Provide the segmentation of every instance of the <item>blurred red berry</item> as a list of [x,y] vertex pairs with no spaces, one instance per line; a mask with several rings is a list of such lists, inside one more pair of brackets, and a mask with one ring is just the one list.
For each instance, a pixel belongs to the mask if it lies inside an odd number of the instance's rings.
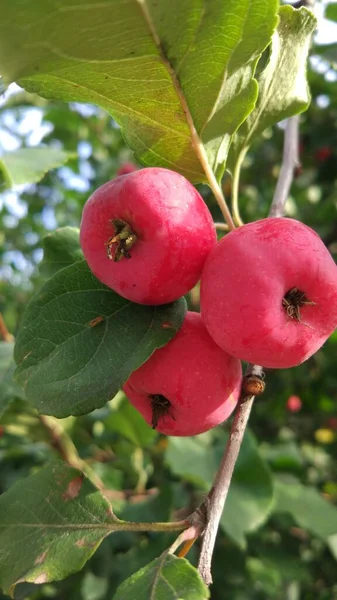
[[329,146],[324,146],[320,148],[315,152],[315,159],[319,162],[325,162],[332,154],[332,148]]
[[288,411],[293,412],[297,412],[301,410],[302,406],[302,402],[299,396],[293,395],[288,398],[286,406]]
[[337,417],[329,417],[331,418],[327,419],[326,426],[331,429],[337,431]]

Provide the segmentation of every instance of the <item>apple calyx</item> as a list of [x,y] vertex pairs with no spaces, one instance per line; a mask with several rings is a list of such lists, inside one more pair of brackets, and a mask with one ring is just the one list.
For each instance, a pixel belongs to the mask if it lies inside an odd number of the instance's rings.
[[131,257],[129,250],[131,249],[137,240],[137,235],[132,230],[130,225],[122,219],[112,219],[111,222],[115,230],[115,234],[106,241],[105,245],[108,259],[117,262],[124,258],[130,259]]
[[152,414],[152,418],[151,423],[153,429],[156,429],[158,422],[161,417],[166,416],[169,412],[171,406],[171,402],[167,398],[161,394],[150,394],[149,397],[151,401]]
[[301,322],[301,317],[300,310],[303,306],[308,305],[314,306],[317,304],[312,301],[307,297],[306,293],[295,287],[289,290],[285,295],[282,300],[282,305],[285,310],[287,315],[290,319],[294,319],[299,322]]

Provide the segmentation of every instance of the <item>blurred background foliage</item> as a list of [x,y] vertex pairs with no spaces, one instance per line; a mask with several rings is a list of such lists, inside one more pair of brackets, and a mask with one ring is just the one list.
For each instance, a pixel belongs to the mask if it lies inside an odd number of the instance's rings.
[[[211,597],[215,600],[331,600],[337,598],[337,390],[336,364],[337,337],[336,332],[316,355],[297,369],[267,372],[267,391],[255,404],[247,436],[240,457],[214,555],[214,583]],[[203,435],[187,439],[167,439],[151,430],[121,394],[108,406],[89,415],[60,421],[63,432],[61,445],[53,420],[41,418],[24,400],[19,388],[11,384],[10,345],[0,345],[0,493],[50,460],[69,453],[89,466],[97,482],[104,487],[118,515],[135,520],[163,520],[181,518],[197,506],[210,483],[226,440],[228,425]],[[59,226],[79,226],[83,204],[93,190],[116,175],[117,169],[133,157],[124,143],[118,127],[106,113],[93,106],[47,102],[13,86],[0,105],[0,152],[43,145],[71,153],[67,164],[46,174],[42,180],[34,185],[5,189],[5,180],[0,180],[0,309],[9,331],[15,335],[28,299],[46,278],[38,269],[42,253],[41,238]],[[309,68],[309,80],[312,96],[310,108],[301,118],[301,161],[287,206],[287,215],[301,220],[318,232],[336,259],[337,255],[337,42],[322,46],[314,43]],[[39,586],[19,585],[14,598],[74,600],[110,600],[117,586],[130,574],[160,554],[173,539],[165,534],[133,534],[125,532],[109,536],[81,572],[61,582]],[[244,164],[240,186],[240,205],[244,221],[256,220],[267,215],[281,163],[283,135],[282,124],[273,130],[268,130],[250,151]],[[208,188],[200,186],[216,222],[222,219]],[[188,299],[192,309],[198,310],[198,289]],[[337,20],[337,4],[330,4],[328,17]],[[230,179],[225,175],[223,185],[226,196],[230,197]],[[190,561],[197,563],[197,547],[190,552]]]

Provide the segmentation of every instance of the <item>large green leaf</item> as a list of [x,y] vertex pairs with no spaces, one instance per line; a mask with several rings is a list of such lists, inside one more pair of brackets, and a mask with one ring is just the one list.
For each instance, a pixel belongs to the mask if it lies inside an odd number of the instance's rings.
[[15,81],[28,90],[46,97],[67,101],[81,101],[95,103],[109,111],[121,126],[128,143],[143,164],[173,168],[195,182],[205,180],[205,174],[200,162],[203,143],[211,169],[222,171],[232,135],[254,107],[257,96],[257,84],[253,77],[257,61],[268,44],[277,22],[278,0],[206,0],[160,0],[112,0],[108,2],[79,0],[75,3],[63,0],[56,3],[3,0],[1,7],[0,40],[0,70],[6,83]]
[[81,250],[79,239],[79,229],[74,227],[64,227],[58,229],[44,237],[42,242],[44,253],[43,260],[39,266],[40,272],[44,275],[51,276],[59,270],[73,263],[83,259],[83,254]]
[[17,365],[16,378],[25,390],[27,399],[42,413],[62,417],[87,413],[103,405],[114,396],[133,370],[139,367],[157,348],[166,344],[176,333],[182,323],[187,305],[183,298],[171,304],[158,307],[149,307],[136,304],[124,299],[98,281],[91,272],[85,261],[81,261],[67,267],[56,273],[32,299],[26,311],[15,346],[15,358]]
[[297,525],[310,532],[314,535],[328,542],[330,536],[337,536],[337,508],[323,498],[315,488],[305,486],[293,478],[282,479],[280,478],[275,480],[275,492],[276,500],[274,512],[287,512],[292,516]]
[[[266,519],[271,511],[273,500],[273,490],[272,479],[266,464],[259,454],[255,439],[250,432],[246,432],[235,468],[224,511],[221,520],[221,527],[234,541],[242,547],[246,544],[245,534],[258,528]],[[172,471],[176,474],[207,490],[211,487],[222,454],[228,437],[223,430],[220,435],[215,437],[211,432],[187,439],[179,438],[170,438],[167,453],[167,461]]]
[[210,597],[209,591],[207,587],[203,582],[197,570],[185,559],[164,553],[162,556],[156,559],[143,568],[138,571],[121,584],[114,595],[113,600],[151,600],[205,600]]
[[257,78],[259,87],[259,95],[255,108],[236,133],[234,137],[229,159],[229,166],[232,171],[239,155],[245,153],[253,141],[268,127],[284,119],[304,111],[308,106],[310,98],[306,75],[306,67],[308,52],[312,34],[316,26],[316,20],[312,12],[305,8],[295,9],[290,6],[284,6],[279,9],[280,21],[272,39],[270,54],[267,65]]
[[72,155],[59,149],[44,147],[37,147],[33,148],[21,148],[12,152],[0,155],[0,179],[3,178],[6,186],[9,187],[22,184],[29,184],[37,182],[49,171],[66,163],[72,156]]
[[59,461],[45,467],[37,473],[17,483],[0,496],[0,586],[8,593],[13,593],[16,584],[23,581],[41,583],[62,579],[74,572],[80,570],[106,535],[115,530],[115,518],[109,503],[100,492],[81,472]]
[[23,391],[13,380],[13,376],[15,369],[15,364],[13,356],[14,343],[8,342],[0,342],[0,416],[6,408],[9,402],[16,397],[23,397]]

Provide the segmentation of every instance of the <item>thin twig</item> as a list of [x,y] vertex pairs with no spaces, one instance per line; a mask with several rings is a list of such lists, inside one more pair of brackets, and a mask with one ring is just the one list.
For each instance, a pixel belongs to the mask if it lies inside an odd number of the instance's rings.
[[275,190],[269,214],[270,217],[280,217],[284,216],[285,206],[293,180],[294,169],[300,165],[299,158],[299,116],[290,117],[286,122],[284,141],[283,158],[280,173]]
[[[264,375],[262,366],[248,364],[244,379],[241,398],[231,428],[230,434],[223,457],[212,487],[203,505],[207,512],[207,523],[203,536],[198,568],[203,579],[208,586],[212,583],[211,564],[217,532],[227,496],[231,480],[254,400],[255,396],[264,391]],[[270,216],[282,217],[284,213],[284,208],[292,182],[295,167],[299,165],[298,147],[299,135],[299,116],[287,120],[286,124],[282,165],[269,215]]]
[[208,515],[207,523],[203,537],[199,560],[198,569],[207,586],[212,583],[211,564],[216,538],[221,517],[229,489],[234,469],[238,456],[255,396],[250,393],[250,388],[246,389],[247,383],[252,378],[259,378],[263,382],[264,376],[262,367],[256,366],[249,366],[248,372],[244,379],[243,392],[231,428],[230,434],[223,457],[212,487],[205,501],[206,508]]

